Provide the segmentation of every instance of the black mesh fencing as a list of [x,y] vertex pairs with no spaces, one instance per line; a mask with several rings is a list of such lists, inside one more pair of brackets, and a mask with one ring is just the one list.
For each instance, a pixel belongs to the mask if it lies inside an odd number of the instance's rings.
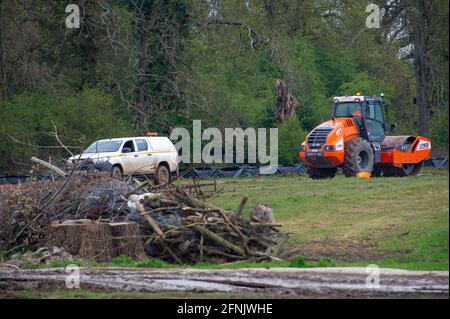
[[[240,167],[216,168],[212,167],[184,169],[179,171],[180,178],[229,178],[250,177],[264,175],[301,175],[306,173],[306,167],[300,163],[296,165],[284,166],[279,166],[274,170],[268,170],[266,166],[261,168],[257,166]],[[52,178],[50,174],[42,174],[44,175],[28,176],[12,176],[0,175],[0,184],[12,184],[25,183],[31,180],[49,180]],[[424,166],[434,168],[448,168],[448,158],[434,158],[425,161]],[[101,167],[96,165],[95,169],[101,171],[109,171],[112,165],[105,165]]]

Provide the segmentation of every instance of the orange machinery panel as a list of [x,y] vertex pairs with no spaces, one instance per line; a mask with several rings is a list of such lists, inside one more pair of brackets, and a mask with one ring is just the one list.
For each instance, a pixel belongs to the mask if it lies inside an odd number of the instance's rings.
[[430,158],[431,152],[431,144],[430,140],[419,136],[413,143],[409,145],[407,144],[398,146],[392,150],[388,151],[383,151],[381,154],[381,159],[382,163],[391,164],[396,166],[400,166],[403,164],[414,164],[419,163]]

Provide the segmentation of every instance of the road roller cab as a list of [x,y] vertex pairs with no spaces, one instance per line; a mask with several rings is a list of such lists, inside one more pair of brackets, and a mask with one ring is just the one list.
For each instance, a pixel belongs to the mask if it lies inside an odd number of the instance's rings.
[[357,176],[360,172],[369,173],[375,176],[399,176],[418,175],[424,161],[430,157],[431,143],[428,139],[418,136],[386,136],[386,127],[383,106],[383,99],[379,97],[357,96],[334,97],[334,104],[333,119],[321,124],[312,130],[300,147],[299,156],[308,169],[309,176],[314,179],[331,178],[335,176],[338,167],[341,167],[345,176]]

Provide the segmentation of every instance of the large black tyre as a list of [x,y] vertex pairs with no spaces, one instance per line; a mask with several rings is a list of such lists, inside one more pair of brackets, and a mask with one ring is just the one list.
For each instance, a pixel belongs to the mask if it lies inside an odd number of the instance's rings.
[[402,165],[403,174],[405,174],[402,176],[417,176],[420,172],[423,166],[424,161],[421,162],[416,164],[406,164]]
[[336,174],[337,170],[336,168],[318,168],[308,167],[307,171],[310,178],[313,179],[318,180],[316,179],[334,178]]
[[167,166],[163,165],[159,165],[157,169],[154,177],[154,181],[156,185],[164,185],[169,183],[170,181],[170,172]]
[[360,138],[356,138],[345,143],[345,148],[344,163],[342,167],[345,176],[350,177],[357,176],[357,174],[361,172],[365,172],[372,173],[374,165],[374,154],[371,145],[365,140]]
[[423,166],[423,162],[419,162],[421,163],[411,164],[403,164],[401,167],[391,166],[384,165],[377,168],[377,172],[379,172],[380,173],[376,175],[378,176],[391,177],[397,177],[416,176],[419,174]]
[[375,165],[372,172],[372,176],[375,177],[379,177],[383,176],[383,166],[377,165]]

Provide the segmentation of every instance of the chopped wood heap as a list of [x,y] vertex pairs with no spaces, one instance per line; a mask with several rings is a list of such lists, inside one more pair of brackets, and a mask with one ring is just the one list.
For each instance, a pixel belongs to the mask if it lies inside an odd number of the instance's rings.
[[[188,187],[170,185],[160,186],[135,186],[135,183],[115,180],[104,174],[94,174],[71,174],[58,182],[35,182],[17,186],[0,186],[0,249],[6,250],[29,249],[37,249],[41,247],[60,247],[72,255],[89,260],[107,261],[117,256],[127,255],[135,259],[156,258],[177,264],[191,264],[201,262],[223,263],[241,260],[256,260],[278,259],[288,235],[279,231],[280,225],[275,223],[272,209],[264,205],[258,205],[249,217],[244,216],[243,211],[247,201],[245,196],[234,212],[217,207],[204,200],[202,196],[194,197]],[[202,187],[197,183],[196,188]]]

